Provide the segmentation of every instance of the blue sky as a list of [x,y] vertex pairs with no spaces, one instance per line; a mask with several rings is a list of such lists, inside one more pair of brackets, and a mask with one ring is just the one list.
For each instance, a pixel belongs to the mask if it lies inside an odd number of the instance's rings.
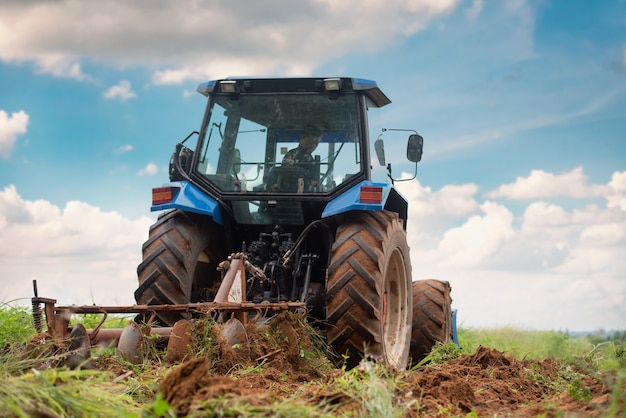
[[[162,2],[102,0],[96,14],[88,2],[44,1],[4,1],[0,7],[0,302],[31,297],[31,279],[38,279],[40,293],[64,303],[132,304],[142,241],[157,215],[149,212],[150,190],[167,180],[167,164],[175,143],[198,128],[206,100],[194,90],[198,83],[230,75],[340,75],[375,79],[393,102],[372,119],[372,127],[416,128],[427,141],[417,180],[398,184],[409,203],[409,236],[414,279],[436,278],[450,281],[461,325],[480,327],[513,326],[536,329],[626,329],[626,1],[473,0],[309,1]],[[398,164],[394,171],[412,172],[411,166]]]

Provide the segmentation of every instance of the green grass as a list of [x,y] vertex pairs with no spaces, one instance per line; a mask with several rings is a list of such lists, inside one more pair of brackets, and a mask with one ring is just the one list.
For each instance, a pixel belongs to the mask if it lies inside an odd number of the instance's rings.
[[495,349],[517,358],[525,358],[541,360],[547,358],[566,359],[578,356],[582,356],[594,349],[594,344],[586,338],[572,337],[564,333],[555,331],[530,331],[513,328],[481,329],[464,328],[458,330],[459,338],[459,343],[465,352],[473,354],[480,345]]
[[[10,303],[1,303],[0,308],[0,409],[2,416],[17,417],[45,416],[64,417],[84,416],[139,417],[145,409],[133,392],[132,379],[124,383],[114,383],[114,376],[107,372],[83,370],[69,370],[65,368],[52,368],[63,356],[54,353],[52,341],[41,341],[36,344],[35,353],[30,342],[36,334],[30,307],[21,306]],[[101,322],[103,315],[74,315],[70,323],[83,322],[87,328],[93,328]],[[102,327],[122,327],[128,321],[128,317],[110,315],[103,323]],[[145,390],[145,382],[137,385]]]
[[61,369],[51,369],[40,371],[34,370],[15,376],[4,376],[0,381],[0,408],[3,412],[3,416],[27,417],[38,416],[72,417],[77,416],[125,417],[138,416],[141,411],[141,406],[135,402],[132,398],[124,393],[125,389],[123,385],[111,383],[111,378],[107,373],[90,371],[73,371]]
[[88,330],[96,327],[103,321],[101,328],[124,328],[127,322],[132,321],[134,315],[113,314],[109,314],[106,318],[100,314],[74,314],[70,321],[70,326],[79,322],[83,324]]
[[600,338],[596,335],[590,335],[583,337],[572,337],[565,333],[553,331],[532,331],[509,328],[491,329],[459,329],[459,343],[463,353],[468,354],[474,353],[480,344],[504,352],[508,355],[520,359],[524,358],[541,360],[547,358],[553,358],[561,360],[567,363],[594,370],[600,373],[616,373],[626,371],[626,344],[623,333],[617,333],[617,339]]
[[[24,344],[37,334],[34,325],[31,308],[14,304],[10,302],[0,302],[0,348],[8,344]],[[114,314],[106,316],[99,314],[84,314],[82,315],[73,315],[70,322],[70,326],[80,322],[89,330],[97,326],[103,321],[101,328],[123,328],[128,321],[132,320],[132,316],[128,315],[118,315]],[[42,322],[45,330],[45,315],[42,313]]]
[[[72,371],[62,368],[37,369],[48,360],[48,364],[54,364],[54,355],[48,354],[49,358],[32,359],[26,353],[25,349],[29,340],[36,334],[29,308],[3,303],[0,307],[0,407],[3,415],[17,417],[37,415],[66,417],[74,416],[165,417],[175,416],[175,411],[157,394],[159,383],[171,369],[154,358],[141,365],[120,364],[126,370],[132,371],[132,375],[118,383],[111,373],[96,371]],[[526,371],[540,384],[551,385],[561,392],[581,401],[589,402],[590,393],[581,383],[582,372],[603,381],[612,392],[608,408],[602,415],[612,417],[622,415],[626,397],[623,391],[626,380],[626,333],[617,333],[608,338],[601,335],[573,337],[561,332],[520,330],[512,328],[490,329],[460,328],[459,335],[461,348],[450,344],[437,346],[423,364],[442,364],[461,355],[474,354],[480,345],[498,350],[518,359],[537,359],[554,358],[563,362],[564,366],[557,380],[547,381],[539,369]],[[348,371],[323,371],[331,377],[324,388],[325,394],[322,401],[312,404],[306,385],[281,401],[265,405],[252,405],[244,399],[230,398],[218,398],[205,401],[195,413],[199,416],[337,416],[339,406],[352,402],[353,409],[347,412],[361,416],[401,416],[410,408],[416,409],[419,405],[400,405],[393,395],[411,373],[419,373],[419,366],[405,374],[393,373],[382,367],[373,364]],[[312,345],[300,348],[301,357],[313,360],[324,355],[323,344],[311,333]],[[82,322],[88,329],[97,326],[102,315],[74,315],[71,323]],[[131,318],[111,315],[102,326],[120,328]],[[209,333],[205,336],[207,347],[199,344],[197,351],[207,355],[212,338]],[[240,370],[231,377],[236,378],[247,370]],[[446,416],[445,408],[440,412]]]
[[36,333],[33,322],[31,311],[29,308],[22,306],[16,306],[9,303],[0,303],[0,349],[8,344],[26,344]]

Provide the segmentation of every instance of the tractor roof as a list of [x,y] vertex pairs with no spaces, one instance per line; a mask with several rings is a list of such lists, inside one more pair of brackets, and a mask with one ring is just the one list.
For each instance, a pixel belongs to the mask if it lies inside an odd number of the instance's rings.
[[316,77],[298,78],[294,77],[284,78],[252,77],[228,77],[224,79],[212,80],[198,85],[197,91],[208,97],[211,93],[251,94],[258,93],[318,93],[327,92],[331,94],[361,92],[367,96],[374,107],[381,107],[391,103],[390,99],[382,92],[375,81],[357,78],[335,77]]

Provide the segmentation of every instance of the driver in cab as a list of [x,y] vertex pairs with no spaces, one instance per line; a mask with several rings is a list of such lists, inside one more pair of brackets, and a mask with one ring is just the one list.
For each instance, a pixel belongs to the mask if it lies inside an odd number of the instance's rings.
[[314,159],[313,158],[312,153],[317,147],[320,141],[321,133],[317,128],[309,126],[304,129],[304,130],[300,138],[299,146],[287,152],[283,158],[282,164],[286,166],[291,166],[298,163],[313,163]]

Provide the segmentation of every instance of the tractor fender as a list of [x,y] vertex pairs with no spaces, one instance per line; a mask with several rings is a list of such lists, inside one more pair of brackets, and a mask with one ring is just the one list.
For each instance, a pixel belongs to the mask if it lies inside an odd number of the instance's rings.
[[166,188],[171,188],[172,199],[169,202],[160,204],[154,204],[150,207],[152,212],[172,209],[179,209],[183,211],[196,213],[211,216],[216,223],[223,224],[222,215],[219,207],[219,203],[214,199],[207,195],[197,187],[188,181],[179,181],[166,183],[161,187]]
[[365,211],[377,211],[386,210],[398,213],[399,217],[403,220],[404,229],[406,229],[408,204],[405,198],[391,184],[368,181],[364,181],[357,184],[329,202],[324,209],[321,218],[325,218],[350,211],[356,210]]

